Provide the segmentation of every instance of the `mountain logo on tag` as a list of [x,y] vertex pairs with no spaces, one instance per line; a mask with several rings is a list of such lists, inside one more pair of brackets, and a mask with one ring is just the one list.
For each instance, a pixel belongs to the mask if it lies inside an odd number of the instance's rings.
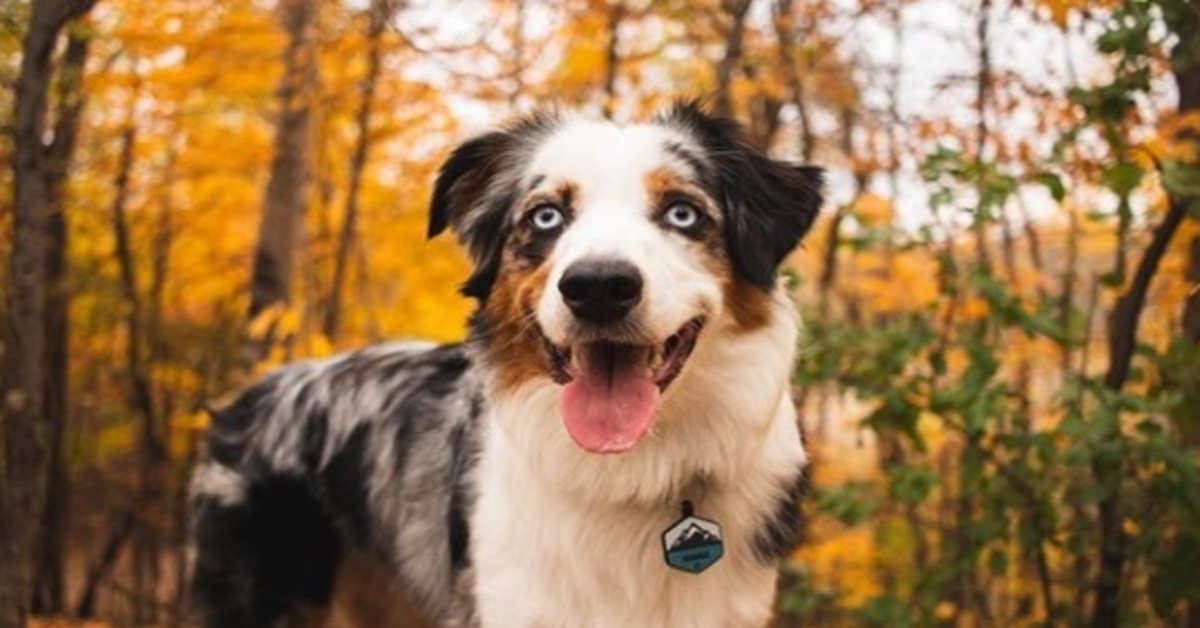
[[720,543],[721,539],[708,532],[695,523],[688,527],[669,549],[669,551],[706,545],[714,543]]
[[714,522],[693,516],[687,516],[675,523],[663,533],[663,541],[666,564],[673,568],[695,574],[705,570],[717,562],[723,555],[724,550],[720,532],[720,526]]

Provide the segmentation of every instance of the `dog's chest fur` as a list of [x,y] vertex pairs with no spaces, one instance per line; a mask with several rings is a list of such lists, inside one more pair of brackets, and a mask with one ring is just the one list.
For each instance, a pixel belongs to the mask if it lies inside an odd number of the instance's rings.
[[[545,482],[523,469],[499,469],[506,463],[486,456],[479,469],[481,494],[474,517],[475,602],[484,626],[763,626],[770,617],[776,574],[775,563],[764,561],[757,548],[767,515],[755,501],[757,495],[777,491],[776,477],[746,478],[747,483],[761,486],[712,487],[691,492],[698,497],[697,514],[720,523],[726,552],[719,561],[699,575],[673,570],[666,566],[661,534],[681,516],[679,500],[665,500],[659,504],[597,504],[543,491]],[[509,454],[496,447],[489,452],[498,459]]]

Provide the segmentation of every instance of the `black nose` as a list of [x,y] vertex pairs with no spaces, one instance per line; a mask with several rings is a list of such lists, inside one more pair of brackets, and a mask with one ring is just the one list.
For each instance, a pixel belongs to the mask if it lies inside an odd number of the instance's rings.
[[629,262],[607,259],[578,261],[567,268],[558,284],[558,288],[570,310],[578,318],[596,323],[607,323],[616,321],[626,316],[641,299],[643,280],[637,268]]

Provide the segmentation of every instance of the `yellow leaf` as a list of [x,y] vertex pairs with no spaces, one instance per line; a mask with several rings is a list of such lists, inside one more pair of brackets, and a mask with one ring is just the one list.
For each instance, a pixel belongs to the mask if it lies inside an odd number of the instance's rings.
[[328,338],[323,334],[317,333],[312,335],[309,344],[309,356],[318,358],[331,355],[335,352],[335,348]]
[[869,193],[862,193],[854,202],[850,212],[865,226],[872,227],[889,225],[894,217],[894,210],[891,200]]
[[247,333],[250,338],[256,340],[262,340],[272,330],[277,322],[285,312],[285,306],[282,304],[274,304],[258,313],[250,322],[247,329]]

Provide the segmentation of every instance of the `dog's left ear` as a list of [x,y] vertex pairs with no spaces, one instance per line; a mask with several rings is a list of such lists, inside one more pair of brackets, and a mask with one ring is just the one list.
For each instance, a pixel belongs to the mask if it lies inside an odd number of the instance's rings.
[[442,166],[437,177],[431,202],[427,236],[431,239],[451,227],[471,258],[475,270],[459,290],[466,296],[482,300],[486,298],[498,273],[505,232],[506,207],[512,203],[497,181],[509,165],[515,140],[507,131],[496,131],[469,140],[457,147]]
[[459,231],[472,215],[486,209],[490,184],[503,169],[515,140],[505,131],[495,131],[471,139],[456,147],[439,171],[432,196],[427,236],[431,239],[451,227]]
[[778,267],[812,226],[822,202],[823,170],[817,167],[798,165],[771,158],[751,143],[741,125],[732,120],[709,114],[695,101],[677,104],[666,119],[691,134],[703,147],[711,166],[711,172],[705,173],[725,207],[725,237],[727,249],[736,271],[745,281],[769,290],[773,287]]
[[498,274],[502,252],[508,229],[507,215],[517,199],[519,180],[529,143],[556,126],[557,116],[552,112],[540,112],[521,118],[503,129],[485,134],[466,141],[453,151],[438,173],[431,202],[427,236],[432,238],[451,228],[472,259],[474,271],[460,289],[464,296],[485,300]]

